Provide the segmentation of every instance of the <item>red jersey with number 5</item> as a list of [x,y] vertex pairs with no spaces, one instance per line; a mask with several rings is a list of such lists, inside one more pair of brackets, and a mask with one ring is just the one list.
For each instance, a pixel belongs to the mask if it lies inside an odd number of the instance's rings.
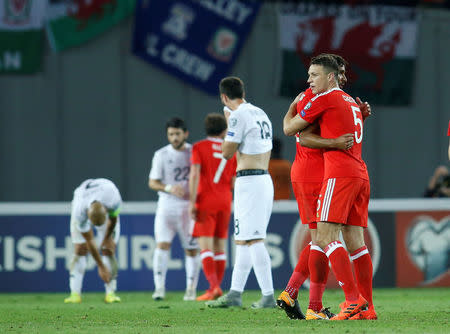
[[232,180],[236,173],[236,158],[234,155],[232,159],[227,160],[222,157],[222,151],[221,147],[223,139],[209,137],[192,145],[191,164],[200,164],[200,176],[196,203],[197,209],[212,211],[227,210],[231,210],[232,192]]
[[324,138],[336,138],[347,133],[354,133],[354,144],[352,148],[348,150],[329,149],[324,151],[324,179],[339,177],[356,177],[369,180],[366,165],[361,156],[363,135],[363,122],[361,113],[359,107],[353,98],[337,87],[326,92],[316,95],[303,109],[299,114],[303,119],[310,123],[318,120],[320,128],[320,135]]

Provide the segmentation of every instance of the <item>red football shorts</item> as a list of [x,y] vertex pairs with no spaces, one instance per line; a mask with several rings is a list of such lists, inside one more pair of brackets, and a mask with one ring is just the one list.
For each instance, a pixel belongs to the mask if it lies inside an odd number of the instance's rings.
[[192,232],[193,237],[213,237],[225,239],[228,235],[229,223],[230,222],[231,210],[214,211],[214,212],[199,209],[197,212],[197,219],[194,225],[193,234]]
[[316,229],[317,227],[316,219],[317,207],[317,200],[318,200],[322,185],[322,182],[293,182],[292,184],[295,197],[297,201],[300,218],[303,224],[309,224],[309,229]]
[[331,178],[324,180],[319,198],[317,210],[317,221],[331,222],[357,226],[367,227],[368,215],[368,206],[370,194],[370,184],[368,180],[357,178]]

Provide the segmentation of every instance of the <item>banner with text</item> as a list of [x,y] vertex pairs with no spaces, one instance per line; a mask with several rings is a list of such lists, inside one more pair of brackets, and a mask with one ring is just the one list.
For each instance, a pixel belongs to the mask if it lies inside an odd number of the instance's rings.
[[60,51],[72,47],[78,46],[89,41],[110,29],[119,22],[132,13],[135,7],[136,0],[92,0],[88,1],[82,0],[50,0],[48,12],[47,31],[49,41],[53,50]]
[[218,85],[221,79],[228,75],[252,27],[255,18],[262,2],[255,0],[226,0],[222,1],[208,0],[168,0],[164,1],[148,0],[139,0],[136,9],[135,25],[132,49],[134,54],[150,63],[160,67],[169,73],[213,95],[218,95]]
[[[0,292],[69,291],[69,274],[68,270],[73,253],[73,248],[70,237],[69,215],[17,215],[0,215]],[[153,235],[154,225],[154,214],[122,214],[121,219],[121,234],[117,249],[117,255],[119,268],[118,283],[118,290],[126,290],[150,291],[154,289],[152,267],[153,252],[156,245]],[[294,211],[273,213],[269,225],[266,244],[270,255],[275,289],[283,289],[288,281],[302,248],[309,242],[309,233],[300,222],[294,205]],[[369,246],[374,265],[374,286],[395,286],[395,258],[389,250],[395,249],[395,226],[393,213],[372,213],[370,217],[369,227],[366,234],[366,241]],[[185,290],[184,253],[178,241],[174,241],[171,252],[166,287],[170,290]],[[97,273],[94,261],[90,257],[82,291],[103,291],[103,285]],[[227,268],[222,287],[228,290],[231,280],[231,265],[234,261],[233,238],[227,242]],[[259,289],[255,276],[251,273],[245,289]],[[201,272],[199,291],[208,288],[206,280]],[[329,287],[338,288],[337,282],[330,271]],[[233,227],[230,223],[230,236],[233,237]],[[30,284],[30,282],[39,282],[39,284]]]
[[10,0],[0,0],[0,74],[27,73],[33,73],[41,69],[43,45],[43,28],[47,1],[35,0],[24,0],[20,1]]
[[307,72],[311,57],[323,53],[332,53],[340,55],[348,61],[347,74],[349,81],[345,90],[354,97],[358,96],[372,104],[381,105],[411,105],[412,87],[414,81],[418,19],[417,8],[379,5],[357,5],[353,6],[307,2],[298,4],[284,4],[279,6],[279,36],[282,60],[280,66],[280,82],[279,91],[280,95],[292,98],[307,87]]

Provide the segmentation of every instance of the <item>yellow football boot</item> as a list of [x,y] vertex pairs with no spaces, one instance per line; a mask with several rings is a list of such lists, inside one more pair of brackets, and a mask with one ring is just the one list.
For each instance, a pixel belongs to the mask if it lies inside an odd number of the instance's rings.
[[64,299],[64,303],[81,303],[81,295],[76,292],[72,292],[70,296]]

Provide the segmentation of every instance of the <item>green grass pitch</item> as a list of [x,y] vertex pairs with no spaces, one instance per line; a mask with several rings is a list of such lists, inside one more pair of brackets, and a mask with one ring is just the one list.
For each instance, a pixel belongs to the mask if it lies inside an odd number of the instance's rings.
[[[450,333],[449,321],[450,313],[450,288],[425,289],[375,289],[374,299],[379,318],[377,321],[303,321],[288,319],[283,311],[279,309],[254,310],[250,308],[251,303],[259,298],[259,291],[248,291],[244,292],[244,308],[216,309],[209,309],[201,302],[182,302],[182,292],[168,293],[166,300],[157,302],[153,301],[149,292],[119,292],[123,303],[110,305],[103,304],[103,293],[84,293],[82,304],[68,305],[62,303],[67,294],[54,293],[24,294],[0,294],[0,333],[172,333],[236,333],[240,334],[255,333],[353,333],[357,334],[370,333]],[[326,290],[324,297],[324,305],[330,306],[333,312],[338,312],[338,305],[343,299],[342,290]],[[301,289],[299,299],[304,312],[306,311],[308,292]]]

